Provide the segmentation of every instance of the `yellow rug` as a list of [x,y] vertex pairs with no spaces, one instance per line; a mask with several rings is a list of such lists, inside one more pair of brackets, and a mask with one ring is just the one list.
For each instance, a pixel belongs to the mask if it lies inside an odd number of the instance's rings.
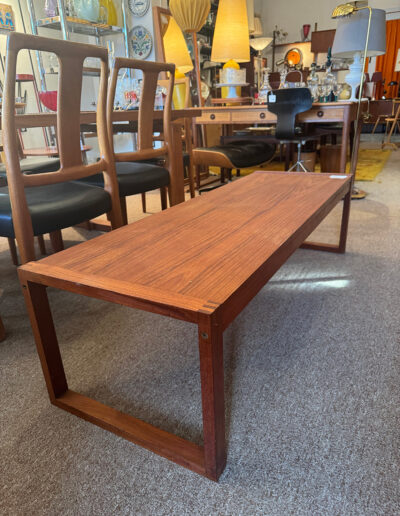
[[[361,149],[359,152],[358,161],[355,180],[360,181],[373,181],[377,175],[381,172],[385,164],[391,153],[391,150],[369,149]],[[262,166],[241,169],[241,175],[247,175],[257,170],[284,170],[284,163],[274,161]],[[211,172],[219,175],[219,167],[210,167]],[[315,170],[315,172],[320,172],[320,167],[317,163]],[[350,165],[348,162],[347,167],[347,172],[349,172]]]

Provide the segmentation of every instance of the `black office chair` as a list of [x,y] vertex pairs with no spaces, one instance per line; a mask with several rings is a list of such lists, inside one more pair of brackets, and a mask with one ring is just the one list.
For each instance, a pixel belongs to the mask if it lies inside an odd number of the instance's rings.
[[315,134],[308,135],[302,132],[300,127],[296,127],[296,115],[309,110],[312,106],[312,98],[309,88],[289,88],[285,89],[273,90],[272,94],[268,98],[268,110],[277,115],[277,123],[275,133],[275,138],[279,140],[281,144],[297,144],[297,162],[288,170],[290,171],[302,169],[304,172],[308,172],[301,158],[301,147],[309,141],[314,141],[318,140],[319,136]]

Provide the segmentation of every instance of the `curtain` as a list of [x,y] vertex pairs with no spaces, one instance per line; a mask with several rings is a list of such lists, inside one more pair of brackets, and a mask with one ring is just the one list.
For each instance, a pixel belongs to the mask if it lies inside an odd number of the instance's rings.
[[[391,20],[386,22],[386,54],[377,57],[376,66],[376,71],[381,72],[385,81],[385,85],[379,84],[376,93],[376,98],[380,98],[383,94],[383,91],[386,90],[386,98],[390,98],[397,97],[400,84],[400,72],[394,72],[394,69],[397,53],[400,46],[400,20]],[[399,85],[389,87],[388,83],[392,81],[397,81]]]

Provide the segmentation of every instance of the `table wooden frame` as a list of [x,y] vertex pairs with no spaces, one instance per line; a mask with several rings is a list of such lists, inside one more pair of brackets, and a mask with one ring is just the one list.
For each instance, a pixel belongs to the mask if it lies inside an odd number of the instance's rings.
[[[351,197],[351,176],[274,172],[258,172],[206,195],[198,197],[180,205],[37,262],[31,262],[20,267],[19,274],[50,399],[53,404],[59,407],[213,480],[217,481],[226,463],[223,353],[223,332],[280,267],[343,197]],[[195,323],[198,327],[202,400],[204,446],[200,446],[114,409],[69,389],[66,379],[46,291],[47,286]],[[228,202],[239,203],[238,209],[231,203],[231,209],[245,215],[246,222],[237,217],[230,246],[224,250],[223,264],[208,241],[210,233],[203,223],[203,245],[212,261],[217,260],[222,271],[232,262],[232,253],[241,250],[240,264],[249,252],[254,261],[257,253],[257,265],[249,265],[241,278],[229,273],[222,291],[219,275],[212,277],[217,267],[209,267],[212,276],[207,278],[190,268],[194,281],[185,278],[184,284],[194,289],[192,294],[184,293],[178,288],[166,288],[135,279],[124,280],[118,264],[118,278],[111,274],[107,264],[113,263],[113,248],[121,252],[120,242],[129,250],[129,267],[137,272],[137,265],[132,263],[135,246],[144,249],[151,260],[163,259],[156,249],[158,244],[164,253],[170,239],[153,238],[155,247],[146,251],[146,243],[138,245],[135,230],[145,237],[151,233],[184,226],[189,229],[194,221],[199,224],[199,214],[207,218],[212,205],[218,210]],[[176,263],[172,260],[159,277],[164,281],[168,278],[174,278]],[[180,245],[178,264],[182,253],[186,253],[182,273],[187,269],[186,257],[198,253],[190,245],[184,248]],[[260,237],[248,239],[248,230],[260,230]],[[263,231],[270,219],[274,228],[270,236]],[[230,228],[233,223],[228,211],[225,216],[225,225]],[[289,225],[279,226],[283,216],[288,217]],[[246,207],[257,211],[246,214]]]

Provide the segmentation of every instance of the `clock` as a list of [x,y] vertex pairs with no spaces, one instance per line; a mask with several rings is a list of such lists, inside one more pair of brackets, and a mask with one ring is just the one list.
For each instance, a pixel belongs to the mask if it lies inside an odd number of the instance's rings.
[[150,0],[128,0],[128,4],[131,11],[134,16],[140,17],[144,16],[147,12],[149,8],[150,4]]
[[294,67],[301,64],[303,58],[302,53],[298,48],[293,48],[289,50],[288,51],[285,56],[285,60],[288,64],[289,66]]

